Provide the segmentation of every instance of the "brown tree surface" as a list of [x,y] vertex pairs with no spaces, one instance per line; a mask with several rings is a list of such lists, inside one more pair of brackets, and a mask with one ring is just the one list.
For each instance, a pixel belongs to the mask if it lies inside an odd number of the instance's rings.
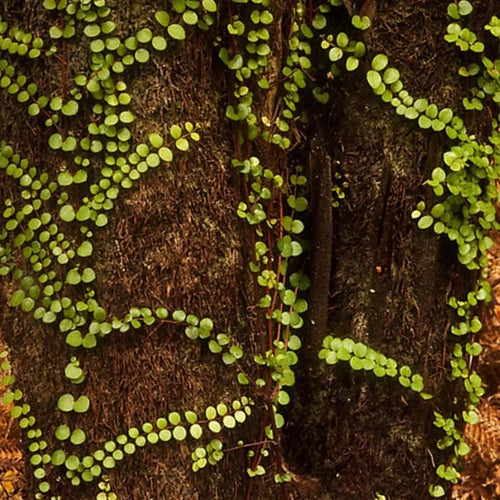
[[[235,122],[226,119],[226,105],[234,103],[234,76],[218,58],[219,47],[245,42],[228,38],[226,25],[240,9],[244,19],[252,11],[251,4],[221,3],[212,27],[205,32],[188,26],[186,40],[168,39],[167,51],[152,52],[148,63],[134,65],[123,74],[136,120],[130,127],[135,143],[147,142],[151,132],[167,137],[172,123],[199,123],[200,141],[141,179],[132,189],[120,194],[106,226],[94,230],[92,264],[96,274],[95,295],[110,317],[124,318],[132,306],[177,309],[212,319],[217,332],[229,332],[247,354],[260,353],[267,326],[248,264],[256,234],[236,215],[237,204],[247,196],[248,187],[230,160],[254,155],[288,182],[296,164],[302,163],[308,176],[306,230],[310,250],[295,261],[293,270],[304,270],[312,277],[306,326],[299,331],[302,343],[289,405],[282,411],[286,422],[263,461],[268,473],[251,479],[246,469],[256,463],[246,456],[261,444],[271,394],[237,384],[234,370],[211,353],[204,342],[191,342],[174,320],[106,336],[95,349],[70,348],[55,324],[44,324],[10,305],[10,297],[19,286],[10,276],[0,281],[0,323],[17,384],[44,434],[50,452],[61,446],[53,432],[61,423],[86,431],[85,444],[64,446],[68,453],[87,454],[129,429],[176,411],[194,410],[202,416],[205,408],[247,394],[255,400],[251,415],[242,426],[222,430],[225,452],[223,460],[196,473],[191,470],[194,439],[145,446],[107,472],[112,491],[121,499],[375,499],[377,492],[390,499],[423,498],[435,476],[435,465],[447,461],[447,454],[435,448],[440,435],[433,425],[433,410],[449,408],[457,389],[446,382],[449,317],[446,301],[452,291],[466,290],[473,277],[459,270],[453,246],[433,233],[419,230],[410,215],[419,200],[432,196],[422,184],[441,161],[445,140],[398,116],[371,91],[365,78],[370,59],[361,59],[359,71],[328,78],[328,53],[315,46],[310,74],[331,96],[323,106],[307,95],[299,105],[307,118],[293,125],[293,148],[284,151],[261,140],[242,152]],[[400,71],[409,93],[455,109],[463,92],[455,73],[462,62],[444,40],[447,0],[370,0],[333,8],[327,17],[331,33],[345,30],[365,43],[371,56],[383,52]],[[44,9],[42,0],[4,0],[0,5],[3,20],[58,46],[56,56],[17,60],[6,51],[0,53],[39,86],[39,94],[68,100],[75,76],[89,69],[89,42],[77,22],[75,38],[49,40],[50,26],[65,27],[63,14]],[[348,366],[326,366],[317,356],[326,333],[363,342],[423,375],[427,390],[437,395],[430,403],[403,389],[396,381],[350,370]],[[47,145],[53,130],[43,124],[47,116],[29,117],[25,106],[1,88],[0,137],[38,168],[55,176],[66,167],[74,172],[68,154]],[[268,74],[271,90],[255,95],[256,116],[272,116],[281,99],[281,70],[285,64],[295,2],[281,0],[268,6],[275,19],[268,27],[271,36]],[[166,34],[153,15],[160,9],[176,12],[166,0],[106,0],[121,40],[145,28]],[[66,499],[93,499],[99,491],[96,481],[72,486],[62,467],[45,467],[53,494]],[[85,116],[63,117],[58,125],[64,134],[87,135],[86,123],[102,120],[85,90],[79,107]],[[85,414],[64,413],[56,409],[59,396],[69,392],[88,395],[92,405]],[[87,374],[84,384],[73,385],[62,375],[69,360],[76,352]],[[0,172],[0,201],[18,197],[18,186]],[[473,21],[479,25],[492,14],[494,0],[480,0]],[[350,24],[350,14],[369,15],[373,27],[357,32]],[[33,498],[39,486],[28,463],[24,498]],[[274,474],[289,471],[293,482],[275,485]],[[344,191],[337,208],[331,209],[331,188]],[[242,366],[251,377],[257,374],[255,363]],[[303,5],[311,20],[319,5]],[[85,185],[71,187],[77,196],[84,196]],[[77,225],[69,239],[81,240]],[[99,182],[97,166],[88,175]],[[23,438],[27,458],[29,441]]]

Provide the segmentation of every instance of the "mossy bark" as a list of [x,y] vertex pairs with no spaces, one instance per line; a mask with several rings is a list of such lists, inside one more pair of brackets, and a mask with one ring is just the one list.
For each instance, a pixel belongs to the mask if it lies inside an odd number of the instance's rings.
[[[360,73],[333,81],[331,100],[322,111],[321,134],[334,171],[339,171],[350,186],[333,219],[333,253],[328,300],[328,329],[337,336],[348,336],[364,342],[422,373],[430,389],[442,395],[431,405],[405,393],[395,381],[355,374],[345,367],[326,367],[314,356],[305,356],[300,365],[284,432],[287,463],[296,481],[287,492],[295,498],[372,499],[377,490],[392,499],[422,497],[431,478],[436,457],[432,418],[433,406],[446,403],[445,364],[447,315],[444,305],[456,269],[452,250],[434,235],[417,230],[409,215],[416,202],[428,194],[421,184],[440,160],[443,143],[399,117],[370,93]],[[153,62],[134,71],[128,85],[138,119],[134,131],[139,140],[151,132],[167,134],[171,124],[187,120],[202,123],[202,140],[189,156],[154,174],[119,203],[108,227],[97,236],[94,267],[98,276],[97,293],[112,314],[122,315],[133,305],[166,305],[212,318],[220,331],[230,330],[248,350],[254,352],[253,307],[247,302],[249,278],[244,260],[247,244],[235,214],[239,193],[229,168],[231,128],[224,115],[230,86],[223,66],[214,53],[215,30],[211,35],[191,37],[184,43],[170,42],[168,54],[155,56]],[[140,330],[112,338],[82,357],[89,373],[84,392],[95,402],[89,413],[72,419],[70,424],[91,429],[87,436],[88,450],[134,425],[163,415],[168,411],[201,410],[207,405],[233,399],[240,391],[232,373],[202,346],[186,342],[179,327],[163,326],[152,331]],[[364,36],[372,52],[386,52],[393,65],[400,68],[409,89],[417,97],[430,95],[443,105],[456,105],[455,61],[442,39],[447,1],[399,1],[371,3],[374,27]],[[192,446],[170,444],[145,448],[109,473],[111,486],[120,498],[239,499],[247,496],[246,449],[231,451],[219,465],[196,474],[190,471]],[[63,336],[12,310],[7,303],[14,284],[2,284],[1,320],[17,378],[41,426],[51,429],[69,418],[53,412],[59,395],[68,390],[61,374],[69,358]],[[58,171],[61,158],[47,147],[47,131],[41,119],[26,126],[25,116],[9,100],[1,110],[0,135],[47,171]],[[46,35],[54,17],[41,8],[41,1],[6,1],[0,7],[0,15],[30,31]],[[115,2],[113,17],[121,34],[134,32],[149,23],[163,2]],[[61,65],[49,60],[23,69],[40,79],[43,93],[56,93],[63,77]],[[93,485],[75,488],[54,472],[52,478],[62,498],[88,499],[98,491]],[[272,499],[288,493],[270,480],[255,480],[251,498]],[[68,61],[67,78],[86,65],[86,48],[72,40],[74,60]],[[258,440],[260,429],[258,418],[230,434],[235,443],[240,436],[248,442]],[[277,22],[286,24],[292,4],[281,2]],[[29,478],[25,498],[32,498],[37,485]],[[2,199],[10,196],[10,184],[1,184]],[[217,30],[225,33],[223,10]],[[304,331],[304,349],[312,350]],[[48,434],[49,448],[58,443]]]

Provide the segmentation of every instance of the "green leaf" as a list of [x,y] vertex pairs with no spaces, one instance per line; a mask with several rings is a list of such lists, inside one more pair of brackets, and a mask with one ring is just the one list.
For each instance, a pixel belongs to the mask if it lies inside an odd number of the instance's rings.
[[70,439],[71,443],[75,445],[80,445],[84,443],[86,439],[86,437],[84,431],[80,429],[75,429],[72,433]]
[[390,85],[394,83],[400,79],[400,74],[398,70],[394,68],[389,68],[387,69],[386,69],[383,75],[383,81],[388,85]]
[[436,167],[432,172],[432,179],[440,183],[444,182],[446,178],[446,174],[444,170],[440,167]]
[[88,397],[84,395],[82,395],[74,402],[74,406],[73,408],[75,412],[79,413],[83,413],[87,412],[90,406],[90,401]]
[[134,58],[140,63],[145,63],[149,60],[150,56],[149,52],[147,49],[141,48],[136,50],[134,54]]
[[346,70],[348,71],[352,71],[356,70],[359,66],[359,59],[353,56],[349,56],[346,61]]
[[51,461],[52,465],[56,466],[60,466],[61,465],[65,462],[66,456],[65,452],[61,449],[57,449],[52,453],[51,457]]
[[124,111],[120,113],[119,118],[122,123],[128,124],[133,122],[135,118],[133,114],[129,111]]
[[184,322],[186,318],[186,313],[182,310],[175,310],[172,314],[172,319],[175,321],[180,322]]
[[354,356],[349,359],[349,363],[352,369],[356,371],[362,370],[364,367],[365,366],[363,360],[355,356]]
[[215,1],[213,0],[202,0],[202,4],[204,9],[209,12],[211,12],[213,13],[217,11],[217,5]]
[[77,101],[73,100],[71,100],[64,105],[61,110],[62,114],[66,115],[67,116],[74,116],[78,113],[79,107]]
[[218,421],[214,420],[211,420],[208,425],[209,430],[214,433],[219,433],[222,429],[221,425]]
[[224,352],[222,356],[222,361],[223,359],[224,364],[229,365],[233,364],[236,360],[236,357],[232,354],[228,352]]
[[282,300],[284,304],[289,306],[290,305],[294,304],[296,300],[296,296],[294,292],[291,290],[285,290],[281,295]]
[[161,147],[158,152],[159,155],[162,160],[166,162],[172,162],[173,158],[173,154],[171,149],[167,147]]
[[82,342],[82,346],[87,349],[90,349],[96,347],[97,343],[95,335],[91,333],[87,333],[84,337]]
[[167,31],[170,37],[176,40],[184,40],[186,36],[185,30],[184,29],[182,25],[173,23],[175,24],[170,24],[167,29]]
[[78,285],[81,281],[81,277],[79,272],[78,269],[74,268],[70,270],[69,270],[67,274],[66,275],[66,282],[71,285]]
[[108,469],[112,469],[116,466],[116,462],[114,458],[110,456],[106,456],[103,461],[102,463],[104,467]]
[[167,41],[164,37],[160,36],[155,36],[152,40],[152,45],[155,50],[160,51],[164,51],[167,47]]
[[187,432],[185,428],[181,426],[177,426],[173,428],[172,434],[175,440],[180,441],[184,440],[187,436]]
[[458,444],[456,448],[456,452],[458,456],[463,456],[467,455],[470,451],[470,448],[462,439]]
[[163,139],[159,134],[153,133],[151,135],[150,133],[148,137],[152,146],[158,149],[163,145]]
[[326,27],[327,23],[326,17],[322,14],[321,13],[317,13],[313,19],[312,23],[313,27],[317,30],[321,30]]
[[203,433],[202,427],[198,424],[194,423],[196,424],[191,425],[189,429],[190,435],[195,439],[200,439]]
[[77,250],[77,254],[81,257],[89,257],[91,254],[92,256],[93,248],[92,244],[88,241],[84,241],[79,247]]
[[74,397],[70,394],[64,394],[59,398],[58,403],[58,407],[61,411],[65,412],[69,412],[73,410],[74,406]]
[[337,47],[332,47],[329,52],[329,58],[331,62],[335,62],[339,60],[343,57],[343,50]]
[[418,222],[418,227],[421,229],[426,229],[432,226],[432,225],[434,221],[433,217],[429,215],[424,215],[426,216],[421,217]]
[[96,226],[100,227],[104,227],[108,223],[108,219],[106,215],[102,213],[100,214],[99,214],[95,222]]
[[473,6],[472,5],[469,1],[465,0],[462,0],[458,2],[458,11],[461,16],[465,16],[470,14],[473,10]]
[[481,322],[477,316],[474,316],[471,322],[470,326],[471,332],[476,333],[480,331],[482,327],[482,323]]
[[372,88],[373,89],[377,89],[380,85],[382,83],[382,79],[380,75],[377,71],[371,70],[369,70],[366,75],[366,78],[369,84]]
[[452,120],[453,116],[453,111],[449,108],[444,108],[439,112],[438,117],[438,119],[444,123],[448,123]]
[[58,177],[57,181],[59,185],[64,186],[68,186],[72,184],[73,182],[73,176],[68,172],[61,172],[58,176]]
[[195,11],[190,10],[186,10],[183,14],[182,16],[182,20],[188,25],[196,25],[198,21],[198,16]]
[[95,280],[96,276],[95,271],[91,268],[85,268],[82,273],[81,277],[83,282],[85,283],[89,283]]
[[426,99],[418,99],[414,101],[413,106],[419,113],[424,113],[428,106],[428,100]]
[[71,433],[70,429],[67,425],[63,424],[63,425],[58,426],[55,431],[55,437],[59,440],[64,440],[68,439]]
[[184,138],[180,138],[176,140],[175,144],[176,148],[180,150],[181,151],[188,151],[189,149],[189,142]]
[[51,26],[49,30],[49,36],[53,39],[58,39],[62,37],[63,33],[61,29],[57,26]]
[[155,18],[156,20],[161,26],[166,27],[169,25],[170,21],[170,15],[165,11],[160,10],[160,11],[155,12]]
[[235,427],[236,426],[236,422],[235,418],[231,415],[225,415],[222,422],[225,428],[231,429]]
[[431,127],[432,123],[430,119],[426,116],[425,115],[421,115],[418,120],[418,124],[420,128],[425,129],[427,129]]
[[24,312],[28,312],[32,310],[33,309],[35,305],[35,301],[30,297],[26,297],[22,302],[21,304],[21,308]]
[[301,341],[299,337],[295,335],[291,335],[288,341],[288,348],[295,351],[295,350],[299,350],[301,347]]
[[151,30],[148,28],[144,28],[140,30],[139,30],[136,35],[136,39],[141,43],[147,43],[151,41],[153,35]]
[[77,347],[81,346],[82,342],[82,337],[80,331],[75,330],[71,332],[66,336],[66,340],[65,338],[67,344],[73,347]]
[[445,492],[444,488],[440,485],[431,485],[429,488],[429,493],[432,497],[437,498],[445,496]]
[[371,25],[371,21],[369,17],[367,16],[360,17],[359,15],[354,15],[351,20],[352,25],[356,28],[362,30],[367,30]]
[[73,207],[70,205],[64,205],[61,209],[59,214],[61,219],[66,222],[70,222],[74,220],[75,219],[75,215]]
[[73,363],[68,363],[68,364],[65,368],[65,373],[66,377],[72,380],[76,380],[81,378],[83,374],[83,370],[77,366]]
[[57,133],[53,133],[49,138],[49,145],[51,148],[56,150],[61,148],[63,141],[61,134]]
[[378,71],[378,72],[382,71],[386,67],[388,63],[388,59],[386,55],[384,54],[378,54],[372,59],[371,66],[374,71]]
[[91,216],[91,212],[88,206],[82,205],[78,210],[76,214],[76,219],[79,221],[83,221],[88,220]]
[[21,304],[25,297],[25,292],[22,290],[16,290],[12,295],[10,300],[12,306],[16,307],[20,305],[22,305]]

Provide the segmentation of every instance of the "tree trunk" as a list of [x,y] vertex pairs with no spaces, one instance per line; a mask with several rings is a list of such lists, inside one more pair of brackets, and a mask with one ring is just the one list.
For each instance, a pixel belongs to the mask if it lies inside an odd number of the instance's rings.
[[[364,78],[370,62],[361,60],[361,70],[334,78],[316,77],[332,94],[325,106],[305,100],[309,123],[298,130],[296,147],[286,151],[262,141],[245,152],[238,122],[225,118],[226,105],[235,105],[233,73],[218,59],[219,48],[242,42],[227,38],[226,24],[240,9],[247,18],[252,8],[234,3],[212,15],[215,24],[204,32],[184,21],[188,38],[170,32],[167,51],[157,51],[139,40],[138,47],[149,47],[150,60],[112,76],[126,83],[135,120],[131,126],[120,112],[129,108],[122,103],[117,115],[132,132],[132,147],[142,143],[153,149],[148,134],[169,138],[175,158],[156,167],[153,162],[131,189],[122,189],[111,211],[96,210],[110,218],[107,225],[69,221],[59,212],[66,203],[65,191],[76,209],[90,197],[88,186],[106,177],[105,158],[121,156],[92,143],[90,153],[49,148],[49,137],[60,129],[63,141],[70,134],[107,144],[115,138],[87,132],[87,124],[105,120],[95,105],[106,103],[84,89],[77,116],[62,114],[56,127],[46,126],[50,105],[36,117],[27,116],[26,107],[2,89],[0,137],[33,166],[55,179],[64,171],[76,172],[75,156],[89,157],[88,182],[65,187],[64,178],[44,210],[49,211],[75,250],[85,238],[92,241],[92,257],[51,265],[62,285],[43,305],[47,311],[63,295],[87,305],[85,335],[93,321],[116,328],[110,335],[102,331],[95,348],[68,347],[66,330],[46,316],[40,321],[10,304],[20,281],[13,271],[2,282],[1,326],[16,380],[47,443],[47,454],[63,448],[67,456],[89,456],[130,429],[179,411],[185,426],[170,422],[172,428],[187,428],[185,411],[196,411],[204,433],[200,441],[189,437],[145,446],[112,467],[102,467],[113,493],[124,499],[338,498],[373,499],[377,491],[391,499],[424,497],[434,475],[434,464],[447,460],[436,448],[433,410],[447,406],[455,395],[445,382],[448,317],[445,305],[452,286],[465,288],[471,277],[459,274],[452,246],[432,234],[419,230],[409,216],[419,200],[431,197],[422,184],[440,162],[445,143],[433,132],[423,132],[373,95]],[[302,345],[283,430],[275,431],[264,477],[250,478],[246,471],[259,463],[246,452],[260,452],[273,394],[236,383],[234,365],[228,366],[201,341],[192,342],[183,332],[187,322],[171,315],[177,310],[212,320],[216,333],[228,334],[245,354],[241,367],[251,380],[271,374],[253,363],[252,356],[267,351],[267,319],[258,306],[261,293],[247,263],[254,260],[255,233],[235,212],[250,187],[231,165],[231,158],[243,159],[259,154],[262,164],[282,176],[291,195],[290,175],[298,161],[322,169],[318,183],[312,182],[307,219],[312,250],[289,264],[292,272],[308,266],[313,279],[309,319],[300,334]],[[373,0],[357,6],[350,2],[329,12],[328,22],[349,31],[349,14],[360,12],[373,18],[371,30],[352,33],[365,41],[370,54],[385,53],[415,97],[426,96],[453,108],[459,100],[454,53],[441,38],[446,26],[446,3],[429,0],[383,2]],[[56,36],[57,55],[30,59],[1,51],[0,55],[40,87],[37,95],[60,96],[68,102],[75,75],[95,76],[96,69],[89,66],[89,44],[100,38],[83,36],[83,23],[76,21],[77,36],[66,40]],[[324,335],[329,334],[362,342],[423,374],[427,389],[438,396],[428,403],[402,389],[396,381],[350,370],[348,366],[329,367],[317,357]],[[269,29],[273,50],[269,57],[270,93],[255,99],[256,116],[272,115],[282,92],[277,84],[286,58],[294,2],[282,1],[269,6],[275,18]],[[49,40],[50,26],[66,27],[63,14],[42,8],[42,2],[5,0],[0,8],[3,21]],[[155,19],[155,11],[166,9],[164,1],[106,2],[120,39],[150,27],[154,35],[167,32]],[[52,495],[75,499],[90,499],[100,491],[97,480],[71,485],[73,474],[61,466],[44,466]],[[205,408],[225,403],[234,414],[240,397],[250,396],[254,403],[244,423],[213,433],[206,428]],[[193,473],[193,450],[218,437],[224,444],[224,459]],[[86,413],[58,411],[58,399],[64,394],[87,395],[91,406]],[[27,484],[24,498],[34,498],[41,480],[33,477],[31,441],[24,433]],[[3,170],[0,197],[22,207],[21,189]],[[198,125],[199,143],[191,139],[188,153],[171,126],[187,122]],[[84,444],[61,443],[53,434],[62,425],[85,430]],[[72,285],[67,273],[78,262],[94,269],[97,279]],[[74,355],[87,373],[83,384],[72,384],[63,373]],[[33,274],[28,259],[16,247],[10,233],[15,265],[27,276]],[[332,184],[343,194],[331,216],[325,194]],[[171,313],[148,326],[137,323],[163,305]],[[273,475],[290,471],[293,482],[275,485]],[[321,68],[328,64],[319,50],[310,57]],[[104,310],[106,322],[92,308],[93,298]],[[268,205],[279,220],[277,197]],[[309,152],[313,136],[321,154]]]

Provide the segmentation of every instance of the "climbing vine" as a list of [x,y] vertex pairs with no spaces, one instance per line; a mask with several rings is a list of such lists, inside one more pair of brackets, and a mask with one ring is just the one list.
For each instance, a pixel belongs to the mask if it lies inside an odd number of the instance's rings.
[[[344,2],[335,0],[313,7],[297,1],[287,27],[286,45],[280,46],[283,27],[276,24],[270,0],[233,0],[227,2],[227,35],[216,39],[218,55],[230,75],[230,92],[225,113],[233,131],[231,164],[241,178],[241,197],[235,210],[250,246],[247,257],[251,283],[251,301],[258,311],[254,329],[260,351],[251,355],[231,333],[219,331],[214,318],[200,317],[169,304],[154,308],[144,305],[132,306],[124,317],[113,317],[97,296],[93,263],[95,235],[108,224],[117,203],[157,168],[166,168],[203,140],[204,124],[188,122],[171,124],[167,136],[151,129],[144,143],[134,137],[134,115],[128,80],[129,70],[145,64],[193,34],[212,29],[219,8],[214,0],[174,0],[166,10],[155,11],[153,22],[128,36],[120,36],[105,0],[43,0],[54,21],[45,40],[0,19],[0,84],[3,98],[14,100],[28,117],[41,117],[48,132],[47,143],[61,161],[57,176],[51,176],[36,159],[22,157],[8,142],[0,141],[0,169],[18,190],[5,201],[0,236],[0,275],[17,283],[9,304],[60,333],[66,340],[68,362],[62,374],[68,391],[58,396],[57,407],[62,424],[47,430],[36,419],[12,375],[7,351],[2,354],[3,384],[13,388],[2,397],[26,434],[30,461],[39,490],[36,498],[57,498],[55,480],[63,476],[74,486],[96,481],[99,489],[96,499],[115,498],[105,474],[144,446],[188,440],[192,446],[193,472],[222,461],[227,443],[223,429],[231,429],[254,417],[253,407],[259,403],[260,433],[256,443],[236,442],[235,447],[248,449],[247,476],[264,476],[272,468],[276,484],[293,480],[284,463],[280,435],[284,424],[283,409],[290,401],[308,307],[307,294],[311,282],[304,272],[303,258],[306,251],[307,169],[293,160],[290,152],[300,143],[300,132],[308,118],[303,99],[311,94],[322,105],[336,98],[310,75],[317,71],[312,56],[318,48],[327,62],[331,79],[345,72],[362,71],[361,59],[371,57],[365,82],[382,101],[393,106],[396,113],[424,128],[445,134],[452,145],[426,183],[441,201],[429,208],[421,201],[412,215],[420,229],[431,228],[457,244],[459,262],[480,276],[464,298],[452,297],[449,303],[460,319],[450,330],[456,341],[451,354],[449,380],[462,382],[466,396],[449,417],[436,410],[434,425],[444,432],[436,447],[454,449],[449,462],[436,466],[437,477],[453,483],[459,480],[459,459],[469,451],[459,432],[462,421],[474,423],[479,419],[475,410],[483,391],[481,379],[471,367],[471,360],[482,351],[475,339],[482,326],[476,309],[491,299],[487,269],[487,252],[493,244],[487,232],[498,227],[495,217],[499,171],[500,60],[489,58],[479,37],[464,25],[473,5],[466,0],[450,4],[446,41],[476,55],[477,61],[461,68],[459,74],[474,81],[462,107],[468,111],[490,111],[491,127],[484,141],[467,130],[464,119],[449,107],[440,109],[427,98],[413,98],[403,85],[403,77],[384,54],[372,55],[369,47],[346,32],[334,32],[328,20]],[[209,350],[232,370],[245,395],[205,407],[203,413],[178,408],[150,421],[138,422],[85,455],[77,448],[87,441],[87,429],[71,426],[71,415],[86,413],[95,402],[84,393],[88,372],[81,352],[94,350],[107,336],[164,324],[181,326],[189,340],[206,342]],[[370,371],[377,377],[392,377],[425,400],[432,399],[420,374],[364,343],[327,335],[318,356],[331,366],[343,360],[355,371]],[[55,59],[61,71],[61,89],[48,97],[17,68],[16,60]],[[88,69],[70,79],[67,69],[68,46],[77,35],[88,42]],[[345,195],[338,171],[333,173],[332,205],[339,206]],[[370,29],[370,17],[356,14],[350,18],[354,33]],[[485,28],[494,37],[500,37],[500,21],[494,15]],[[428,490],[433,497],[444,496],[444,486],[436,481]],[[50,450],[44,435],[52,433],[61,446]],[[248,482],[247,499],[252,495],[252,481]]]
[[[440,108],[426,98],[414,99],[404,87],[399,70],[389,66],[388,58],[383,54],[376,54],[371,61],[371,68],[366,74],[367,82],[375,94],[394,107],[397,114],[416,121],[420,128],[445,133],[453,146],[443,154],[443,165],[434,167],[431,177],[426,183],[438,198],[444,198],[427,210],[425,202],[420,202],[412,214],[420,229],[432,228],[436,234],[443,235],[456,244],[458,261],[469,270],[478,270],[478,278],[465,298],[450,297],[449,304],[459,316],[459,322],[451,327],[450,333],[455,340],[448,377],[450,381],[460,380],[465,390],[465,399],[455,399],[456,410],[448,418],[436,410],[434,425],[445,434],[436,444],[439,449],[452,448],[453,454],[449,461],[436,467],[437,477],[456,484],[461,476],[458,469],[461,457],[470,451],[459,431],[462,422],[476,424],[479,420],[476,408],[484,391],[480,377],[472,367],[473,360],[483,349],[474,339],[481,329],[482,324],[476,311],[482,303],[491,301],[491,290],[488,281],[488,261],[487,252],[493,245],[489,232],[500,227],[496,219],[496,205],[499,199],[497,183],[500,176],[499,157],[500,131],[499,127],[500,77],[500,59],[489,59],[479,36],[464,25],[465,19],[474,9],[468,0],[448,5],[448,14],[454,21],[448,25],[445,40],[456,45],[463,52],[469,51],[478,55],[478,60],[460,68],[459,75],[477,80],[470,88],[470,95],[463,98],[464,111],[488,111],[491,117],[486,140],[481,143],[475,134],[469,133],[463,119],[450,108]],[[397,369],[397,362],[348,338],[342,339],[327,336],[320,356],[329,364],[334,364],[341,360],[349,362],[352,369],[371,371],[377,376],[398,377],[400,384],[420,393],[424,399],[432,398],[430,394],[423,392],[423,378],[406,365]],[[330,49],[330,61],[336,61],[342,57],[347,46],[347,37],[339,33],[336,45]],[[485,27],[494,37],[500,37],[500,20],[494,15]],[[431,497],[443,497],[446,489],[437,482],[429,487]],[[355,65],[347,60],[346,69]]]

